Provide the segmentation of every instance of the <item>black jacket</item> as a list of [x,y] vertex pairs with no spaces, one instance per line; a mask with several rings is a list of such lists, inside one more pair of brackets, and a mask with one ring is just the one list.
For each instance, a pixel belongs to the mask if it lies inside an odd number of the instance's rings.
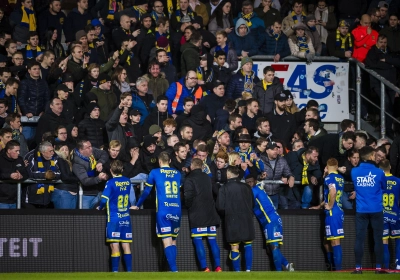
[[[295,178],[295,181],[302,181],[302,173],[304,165],[303,159],[302,156],[305,152],[305,148],[303,148],[297,151],[292,151],[288,153],[285,157],[286,160],[291,170],[292,174]],[[309,165],[307,172],[308,180],[311,184],[311,177],[313,176],[320,180],[322,176],[321,169],[320,171],[320,166],[318,162],[314,165]]]
[[218,169],[216,165],[215,161],[212,161],[209,167],[212,174],[213,192],[215,198],[216,196],[217,198],[220,187],[226,183],[227,181],[227,166],[221,169]]
[[203,110],[199,111],[196,108],[195,111],[192,109],[191,116],[183,122],[183,125],[187,124],[193,128],[193,134],[192,139],[199,139],[204,140],[206,141],[212,137],[213,132],[211,124],[206,118],[206,114]]
[[154,153],[149,153],[147,149],[143,147],[139,150],[139,160],[142,166],[142,168],[148,175],[152,169],[157,168],[159,167],[158,160],[158,155],[160,154],[161,150],[161,148],[157,146],[157,147]]
[[[29,176],[27,171],[22,157],[18,157],[18,159],[13,159],[8,157],[4,149],[0,153],[0,180],[11,180],[11,174],[17,171],[23,176],[22,180],[26,180]],[[0,203],[11,204],[16,203],[17,199],[17,181],[15,180],[16,183],[0,183]]]
[[28,73],[25,79],[21,80],[18,90],[18,104],[21,110],[23,116],[31,112],[34,116],[38,116],[40,113],[45,111],[45,107],[47,103],[51,98],[50,92],[46,81],[40,78],[38,79],[33,79]]
[[296,122],[294,115],[291,114],[285,111],[282,115],[278,115],[274,109],[273,111],[266,116],[269,121],[271,127],[271,131],[274,136],[278,139],[283,140],[286,147],[290,147],[291,145],[290,146],[291,139],[297,129]]
[[225,95],[221,97],[217,96],[213,91],[211,94],[206,96],[201,99],[200,103],[204,108],[207,115],[210,116],[212,122],[214,122],[214,121],[216,117],[216,112],[220,109],[222,109],[224,105],[227,98]]
[[203,173],[201,169],[195,169],[189,173],[189,174],[186,178],[184,185],[184,194],[185,204],[188,209],[189,222],[190,228],[204,227],[215,226],[219,225],[220,219],[216,210],[212,192],[212,187],[211,178],[207,174]]
[[157,108],[154,108],[152,112],[148,115],[144,121],[143,126],[143,132],[144,136],[149,134],[149,129],[152,125],[156,124],[157,125],[161,128],[163,128],[163,121],[167,119],[173,117],[167,113],[169,112],[167,111],[163,113],[159,112]]
[[225,220],[224,218],[226,241],[229,243],[234,243],[254,240],[255,236],[255,231],[254,227],[253,214],[254,200],[252,191],[249,185],[242,183],[237,177],[229,180],[226,184],[220,188],[217,203],[217,209],[225,214]]
[[78,127],[79,137],[80,138],[89,140],[93,147],[99,148],[106,143],[108,143],[108,137],[106,129],[105,122],[99,118],[97,119],[93,119],[89,117],[87,117],[79,123]]
[[392,174],[397,177],[400,177],[400,138],[398,135],[393,141],[392,145],[391,146],[389,154],[391,169]]
[[75,36],[76,32],[80,31],[85,29],[86,25],[88,25],[92,19],[92,15],[87,11],[85,11],[83,15],[79,12],[77,8],[75,8],[70,12],[69,12],[64,24],[63,28],[64,30],[66,42],[72,42],[76,40]]
[[258,100],[260,108],[263,114],[267,114],[272,112],[274,105],[274,97],[283,90],[283,86],[279,79],[280,78],[275,77],[272,83],[267,89],[268,90],[264,90],[263,86],[263,82],[261,81],[255,84],[254,92],[253,93],[253,97]]
[[[374,45],[368,52],[364,64],[369,68],[375,71],[390,82],[396,84],[397,74],[396,67],[400,67],[400,60],[398,57],[392,56],[389,48],[385,54]],[[377,90],[380,90],[380,81],[375,78],[371,78],[371,86]],[[385,59],[385,62],[380,60]]]
[[60,170],[61,176],[61,178],[60,178],[63,182],[64,183],[55,185],[55,189],[56,188],[60,190],[68,191],[77,193],[79,190],[79,185],[78,187],[79,180],[73,172],[68,163],[68,162],[59,156],[58,159],[58,166]]
[[[127,143],[128,139],[133,138],[135,137],[134,132],[133,126],[128,122],[124,127],[119,123],[119,119],[121,114],[123,111],[123,109],[116,108],[110,118],[106,123],[106,127],[109,138],[108,137],[109,141],[116,140],[120,141],[121,143],[121,151],[124,151],[127,145]],[[131,133],[131,136],[128,136],[127,133]]]
[[68,60],[67,67],[67,71],[72,75],[74,84],[75,85],[83,79],[88,73],[87,67],[86,69],[82,68],[82,63],[76,63],[72,58]]
[[334,158],[338,160],[338,162],[343,162],[347,157],[347,151],[344,149],[344,153],[340,153],[339,149],[341,145],[340,140],[340,134],[328,134],[315,139],[311,139],[307,146],[312,146],[317,147],[319,151],[319,155],[318,159],[321,166],[321,170],[323,170],[327,162],[330,158]]
[[69,123],[65,117],[61,114],[60,116],[56,115],[53,111],[50,110],[50,111],[43,114],[40,118],[37,125],[36,133],[36,137],[35,139],[37,144],[41,143],[43,134],[46,132],[50,131],[51,132],[55,132],[58,126],[62,125],[66,127]]
[[256,115],[252,118],[250,118],[247,114],[247,112],[242,115],[242,126],[247,128],[250,134],[251,135],[252,135],[257,131],[257,127],[256,123],[257,119],[263,116],[262,112],[259,110]]
[[57,15],[52,15],[49,10],[48,8],[47,10],[42,12],[38,18],[38,27],[37,31],[38,31],[40,39],[40,43],[45,41],[46,30],[47,32],[48,28],[52,27],[57,29],[57,41],[61,43],[62,35],[61,37],[64,21],[65,23],[66,15],[61,11],[56,14]]
[[138,35],[136,39],[138,43],[136,47],[136,51],[135,53],[139,58],[141,65],[142,72],[145,73],[147,72],[148,63],[151,50],[155,45],[156,43],[156,38],[153,30],[149,29],[147,29],[142,26],[140,34]]

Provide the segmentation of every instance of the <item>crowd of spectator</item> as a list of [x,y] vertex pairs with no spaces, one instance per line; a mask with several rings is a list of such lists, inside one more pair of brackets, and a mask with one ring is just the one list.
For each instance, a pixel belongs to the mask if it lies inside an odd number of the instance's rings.
[[[83,190],[83,209],[92,209],[97,205],[106,181],[110,178],[110,161],[117,159],[124,163],[123,176],[144,181],[152,169],[158,167],[157,157],[162,150],[171,155],[171,166],[181,171],[183,181],[190,170],[191,159],[198,158],[203,161],[202,171],[212,178],[214,196],[227,180],[226,171],[231,164],[241,169],[240,178],[256,177],[260,180],[282,180],[284,184],[264,184],[264,188],[276,207],[282,209],[306,208],[319,203],[317,188],[322,182],[323,170],[329,158],[336,158],[346,181],[351,181],[350,170],[359,164],[359,149],[367,145],[376,148],[376,164],[385,158],[391,158],[394,175],[400,175],[398,162],[399,146],[396,138],[392,150],[388,141],[373,141],[364,131],[355,131],[355,122],[343,119],[339,134],[328,134],[320,118],[318,101],[311,99],[301,111],[295,104],[292,93],[284,88],[271,66],[264,67],[260,78],[253,70],[253,55],[268,55],[279,61],[288,56],[295,56],[310,64],[316,56],[335,56],[344,62],[353,57],[395,84],[399,81],[396,68],[400,66],[400,36],[399,21],[400,3],[396,1],[267,0],[243,1],[219,0],[204,1],[192,0],[125,0],[78,0],[75,8],[65,15],[60,0],[39,1],[23,0],[19,1],[0,1],[0,174],[0,208],[15,208],[17,197],[16,182],[30,178],[36,183],[22,185],[22,207],[76,209],[79,183]],[[392,114],[399,93],[386,89],[386,110]],[[354,188],[348,184],[343,195],[345,209],[354,207]],[[379,81],[371,77],[366,87],[381,95]],[[145,207],[154,207],[154,200],[149,199]],[[61,179],[63,183],[52,184],[48,181]],[[132,194],[138,193],[138,187],[132,187]],[[355,82],[350,70],[350,85]],[[369,111],[362,114],[367,119]]]

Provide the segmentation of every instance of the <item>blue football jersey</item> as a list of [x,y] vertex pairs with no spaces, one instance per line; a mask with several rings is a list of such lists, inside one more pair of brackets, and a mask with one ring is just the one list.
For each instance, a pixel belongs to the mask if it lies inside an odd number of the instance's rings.
[[400,185],[400,179],[396,177],[391,174],[385,174],[387,180],[387,184],[385,188],[383,190],[383,201],[384,211],[383,209],[385,221],[394,224],[398,219],[400,213],[399,212]]
[[155,184],[156,188],[156,193],[157,197],[156,202],[157,212],[168,212],[174,208],[179,209],[181,208],[180,188],[181,186],[181,175],[179,171],[173,168],[167,167],[160,167],[162,168],[153,169],[150,173],[145,186],[153,187]]
[[102,194],[102,198],[100,204],[100,208],[103,208],[105,204],[107,207],[108,222],[113,221],[117,221],[125,219],[129,219],[129,200],[130,188],[131,184],[129,178],[121,176],[117,176],[107,181],[105,188]]
[[253,194],[255,201],[255,205],[253,209],[253,212],[262,226],[264,227],[269,223],[272,221],[278,220],[280,217],[275,208],[271,200],[267,194],[265,192],[261,184],[257,184],[256,186],[252,188]]
[[343,211],[342,208],[342,203],[341,199],[343,191],[344,185],[344,179],[342,176],[335,172],[336,173],[331,173],[327,176],[325,177],[324,184],[324,197],[325,203],[329,203],[330,198],[329,193],[330,188],[335,187],[336,191],[336,197],[335,201],[331,210],[325,210],[331,214],[339,210],[339,211]]

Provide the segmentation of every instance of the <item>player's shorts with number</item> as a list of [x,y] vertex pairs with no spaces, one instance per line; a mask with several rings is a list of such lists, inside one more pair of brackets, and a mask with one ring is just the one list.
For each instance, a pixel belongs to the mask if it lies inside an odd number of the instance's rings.
[[178,211],[162,212],[157,212],[156,217],[156,232],[158,237],[165,238],[170,237],[175,238],[178,236],[180,229],[181,213],[180,208]]
[[388,239],[389,237],[393,239],[398,238],[400,238],[400,220],[397,220],[396,223],[391,223],[386,221],[384,222],[383,239]]
[[330,210],[332,211],[326,211],[325,226],[325,235],[327,240],[332,240],[337,239],[344,238],[343,224],[344,218],[343,211],[337,210],[339,211]]
[[128,243],[132,242],[132,231],[130,219],[128,216],[129,219],[122,219],[118,221],[113,221],[107,222],[106,229],[106,241],[109,242],[116,243],[121,242]]
[[283,232],[282,221],[280,217],[278,220],[272,221],[266,225],[265,229],[264,230],[264,234],[266,239],[266,243],[271,243],[276,242],[280,244],[283,244]]
[[214,238],[217,234],[217,231],[216,226],[208,226],[210,227],[205,227],[191,228],[191,237],[210,237],[214,236]]

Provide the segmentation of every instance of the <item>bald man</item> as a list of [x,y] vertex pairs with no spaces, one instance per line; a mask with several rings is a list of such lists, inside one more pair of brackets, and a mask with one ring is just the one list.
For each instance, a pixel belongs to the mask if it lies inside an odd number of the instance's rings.
[[352,31],[354,38],[354,46],[353,57],[363,63],[368,53],[372,46],[376,45],[379,36],[378,32],[371,28],[371,18],[368,14],[364,14],[361,19],[359,26]]
[[131,19],[129,16],[125,15],[121,15],[120,20],[120,27],[117,29],[113,31],[112,36],[113,42],[116,50],[120,50],[122,42],[126,40],[135,40],[135,37],[137,37],[139,31],[132,32],[131,29]]

